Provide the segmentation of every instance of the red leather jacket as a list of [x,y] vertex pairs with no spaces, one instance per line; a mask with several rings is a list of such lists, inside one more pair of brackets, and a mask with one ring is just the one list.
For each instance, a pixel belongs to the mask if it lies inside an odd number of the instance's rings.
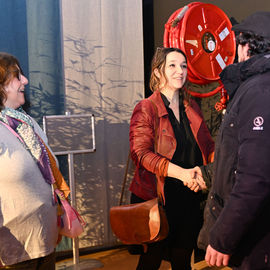
[[[131,157],[136,166],[135,174],[130,186],[130,191],[142,199],[147,200],[157,197],[157,183],[163,195],[164,180],[166,176],[168,164],[172,158],[176,149],[176,141],[166,108],[164,104],[159,91],[155,91],[150,97],[139,102],[135,107],[131,118],[129,138],[130,142]],[[185,111],[190,122],[191,129],[201,151],[204,163],[205,164],[213,160],[214,144],[208,129],[203,120],[199,107],[195,101],[191,100],[189,104],[185,104]],[[156,177],[158,181],[156,184]]]

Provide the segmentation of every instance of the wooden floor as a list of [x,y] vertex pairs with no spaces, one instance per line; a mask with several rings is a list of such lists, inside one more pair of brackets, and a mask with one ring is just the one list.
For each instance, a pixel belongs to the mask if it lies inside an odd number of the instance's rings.
[[[94,253],[80,257],[80,261],[75,266],[71,259],[64,260],[56,263],[56,270],[73,270],[71,269],[82,270],[98,269],[107,270],[135,270],[139,256],[137,255],[130,255],[125,248],[115,249]],[[204,270],[212,269],[214,270],[219,269],[228,270],[232,268],[227,267],[208,267],[205,261],[200,261],[193,265],[193,270]],[[159,270],[171,270],[170,264],[164,260]]]

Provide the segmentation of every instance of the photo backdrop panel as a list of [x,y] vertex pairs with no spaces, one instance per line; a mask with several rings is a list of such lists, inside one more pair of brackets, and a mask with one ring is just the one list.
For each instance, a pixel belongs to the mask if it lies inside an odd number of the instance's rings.
[[62,21],[63,51],[65,78],[66,110],[72,114],[91,113],[95,115],[96,146],[96,153],[75,155],[75,177],[78,209],[85,219],[87,223],[86,231],[80,239],[80,247],[112,246],[117,242],[111,231],[109,221],[109,210],[111,206],[118,204],[129,146],[128,137],[130,117],[135,104],[144,97],[143,37],[142,26],[142,3],[138,0],[82,0],[78,1],[66,0],[61,3]]

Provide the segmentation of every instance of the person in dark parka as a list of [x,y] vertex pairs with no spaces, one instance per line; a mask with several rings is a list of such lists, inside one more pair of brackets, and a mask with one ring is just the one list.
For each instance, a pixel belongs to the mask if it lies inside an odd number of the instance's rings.
[[204,224],[198,239],[198,247],[206,249],[205,261],[211,266],[229,265],[234,269],[256,270],[270,269],[270,12],[256,12],[245,19],[242,23],[236,25],[231,29],[237,33],[238,55],[238,63],[227,66],[220,74],[221,79],[229,95],[229,102],[216,142],[213,170],[212,186],[210,190],[204,216]]

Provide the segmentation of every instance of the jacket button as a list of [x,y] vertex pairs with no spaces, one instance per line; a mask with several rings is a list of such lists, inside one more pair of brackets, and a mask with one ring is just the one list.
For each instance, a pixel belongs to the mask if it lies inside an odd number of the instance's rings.
[[233,127],[235,125],[232,123],[231,122],[230,127]]
[[214,207],[216,206],[212,207],[212,209],[214,212],[216,208]]
[[210,198],[213,199],[213,195],[211,195]]
[[236,171],[235,169],[234,174],[237,174],[237,170]]
[[161,131],[164,133],[167,131],[164,129]]

